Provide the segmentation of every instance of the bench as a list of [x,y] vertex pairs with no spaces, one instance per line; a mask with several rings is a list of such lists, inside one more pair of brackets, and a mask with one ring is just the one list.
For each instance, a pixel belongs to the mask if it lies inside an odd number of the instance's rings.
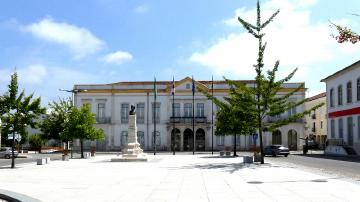
[[227,156],[231,156],[231,151],[220,151],[220,156],[225,156],[223,155]]
[[91,153],[89,152],[84,152],[84,158],[87,159],[91,157]]
[[50,163],[50,157],[41,157],[43,158],[38,158],[37,161],[37,165],[44,165]]
[[243,156],[243,163],[249,163],[249,164],[253,163],[253,156]]

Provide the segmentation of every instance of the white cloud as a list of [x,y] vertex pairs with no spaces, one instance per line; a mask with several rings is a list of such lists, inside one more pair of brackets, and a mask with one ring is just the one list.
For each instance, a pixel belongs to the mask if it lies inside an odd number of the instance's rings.
[[46,67],[42,65],[34,64],[35,65],[30,65],[24,68],[16,69],[6,69],[0,70],[1,79],[0,82],[9,82],[11,76],[16,70],[18,74],[18,80],[20,83],[27,84],[38,84],[42,83],[47,76],[48,75],[48,71]]
[[136,14],[137,13],[141,14],[145,13],[149,11],[149,6],[145,5],[141,5],[137,6],[134,10]]
[[130,53],[122,51],[115,51],[117,52],[110,53],[106,55],[101,59],[104,63],[109,64],[118,64],[118,65],[123,63],[123,62],[132,60],[133,56]]
[[[276,60],[281,60],[280,64],[279,75],[284,75],[296,67],[302,69],[295,76],[296,81],[309,81],[309,79],[319,82],[318,75],[311,74],[314,70],[318,71],[324,67],[318,64],[326,62],[337,57],[339,53],[351,52],[352,53],[360,51],[360,46],[340,46],[331,36],[331,31],[328,20],[315,23],[310,21],[312,6],[316,4],[316,0],[310,0],[306,1],[298,0],[272,0],[264,2],[262,5],[262,20],[268,19],[278,8],[280,12],[273,22],[269,24],[265,31],[266,35],[264,38],[268,43],[265,53],[264,61],[267,68],[271,68]],[[253,65],[256,63],[257,53],[257,40],[243,29],[237,18],[239,16],[255,25],[256,15],[255,7],[251,9],[240,8],[235,11],[235,16],[230,19],[223,20],[225,26],[236,26],[236,30],[244,30],[240,33],[236,32],[228,34],[227,36],[217,40],[214,44],[210,45],[206,50],[195,52],[189,57],[189,61],[205,66],[218,75],[232,76],[244,79],[250,79],[254,78],[255,73]]]
[[50,18],[46,18],[35,23],[22,27],[22,30],[32,33],[35,37],[54,43],[66,46],[68,48],[75,54],[75,58],[81,58],[95,53],[102,49],[105,43],[101,40],[95,36],[87,29],[63,22],[56,22]]

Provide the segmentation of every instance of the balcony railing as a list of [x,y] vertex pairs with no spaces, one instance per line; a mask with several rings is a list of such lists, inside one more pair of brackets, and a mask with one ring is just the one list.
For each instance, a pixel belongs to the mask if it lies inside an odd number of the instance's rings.
[[111,117],[96,117],[96,122],[99,124],[104,124],[111,123]]
[[[179,123],[192,123],[193,119],[193,117],[170,117],[170,123],[174,123],[172,122]],[[195,123],[206,123],[207,121],[207,117],[194,117],[195,119]]]
[[[281,116],[279,117],[269,117],[265,118],[265,121],[269,123],[271,123],[276,122],[281,120],[286,119],[289,117],[287,116]],[[296,119],[289,122],[293,123],[304,123],[304,121],[301,117],[300,119]]]

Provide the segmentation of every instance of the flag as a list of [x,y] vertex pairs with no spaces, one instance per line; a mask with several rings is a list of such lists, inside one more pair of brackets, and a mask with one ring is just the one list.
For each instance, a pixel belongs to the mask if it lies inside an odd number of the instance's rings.
[[195,93],[195,84],[193,76],[192,78],[192,90],[193,96]]
[[154,77],[154,89],[153,87],[154,95],[155,99],[157,96],[157,92],[156,81],[156,77]]
[[175,83],[174,78],[173,76],[173,81],[171,90],[171,94],[174,95],[175,93]]

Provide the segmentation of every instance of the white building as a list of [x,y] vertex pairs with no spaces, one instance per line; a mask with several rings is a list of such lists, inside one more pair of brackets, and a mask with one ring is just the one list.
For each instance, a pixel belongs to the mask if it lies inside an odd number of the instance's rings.
[[[349,147],[355,149],[358,154],[360,154],[360,61],[357,62],[321,80],[321,81],[326,83],[327,102],[328,122],[328,138],[330,144],[344,144],[344,148]],[[347,153],[352,153],[352,151],[348,149]]]
[[[172,81],[160,81],[156,82],[157,92],[157,99],[155,104],[154,99],[154,82],[124,82],[105,84],[75,85],[73,89],[84,90],[75,94],[75,101],[77,108],[86,103],[91,105],[92,112],[96,114],[97,118],[97,127],[101,128],[105,131],[106,135],[105,141],[97,141],[97,150],[119,150],[125,145],[127,140],[128,118],[129,110],[131,105],[136,105],[137,126],[139,141],[142,146],[145,150],[153,150],[153,137],[154,127],[156,127],[156,137],[157,150],[171,150],[173,144],[171,136],[174,120],[176,134],[174,140],[176,150],[181,151],[192,151],[193,143],[192,112],[193,112],[192,79],[187,77],[179,81],[176,81],[176,88],[174,109],[174,117],[172,114],[172,107],[173,101],[171,93]],[[194,101],[196,141],[195,145],[196,151],[211,150],[212,146],[216,150],[224,149],[224,146],[233,146],[233,136],[222,137],[212,136],[212,102],[205,97],[202,93],[196,91]],[[292,149],[298,149],[300,145],[299,137],[303,137],[304,131],[304,123],[302,119],[280,128],[272,134],[265,132],[264,139],[265,145],[272,144],[282,144],[291,146]],[[214,81],[213,86],[213,95],[221,99],[229,94],[229,86],[223,81]],[[241,138],[237,138],[238,149],[242,150],[249,149],[253,143],[251,136],[241,136]],[[195,81],[195,85],[199,88],[211,92],[211,81]],[[280,93],[288,92],[298,87],[302,83],[285,83]],[[290,101],[296,101],[305,98],[305,88],[291,96]],[[304,104],[287,112],[284,116],[304,110]],[[255,81],[238,81],[245,83],[249,86],[255,86]],[[213,108],[215,115],[217,107],[214,104]],[[153,118],[154,108],[156,112],[156,118]],[[272,121],[274,117],[267,120]],[[154,124],[154,120],[156,120],[156,126]],[[216,119],[214,115],[214,124]],[[277,120],[282,117],[276,117]]]
[[324,150],[327,137],[327,122],[326,93],[320,93],[320,94],[310,97],[306,103],[305,101],[305,109],[308,110],[317,105],[322,103],[326,103],[305,117],[306,126],[305,127],[305,137],[309,137],[310,138],[314,137],[316,141],[319,145],[322,150],[323,148]]

